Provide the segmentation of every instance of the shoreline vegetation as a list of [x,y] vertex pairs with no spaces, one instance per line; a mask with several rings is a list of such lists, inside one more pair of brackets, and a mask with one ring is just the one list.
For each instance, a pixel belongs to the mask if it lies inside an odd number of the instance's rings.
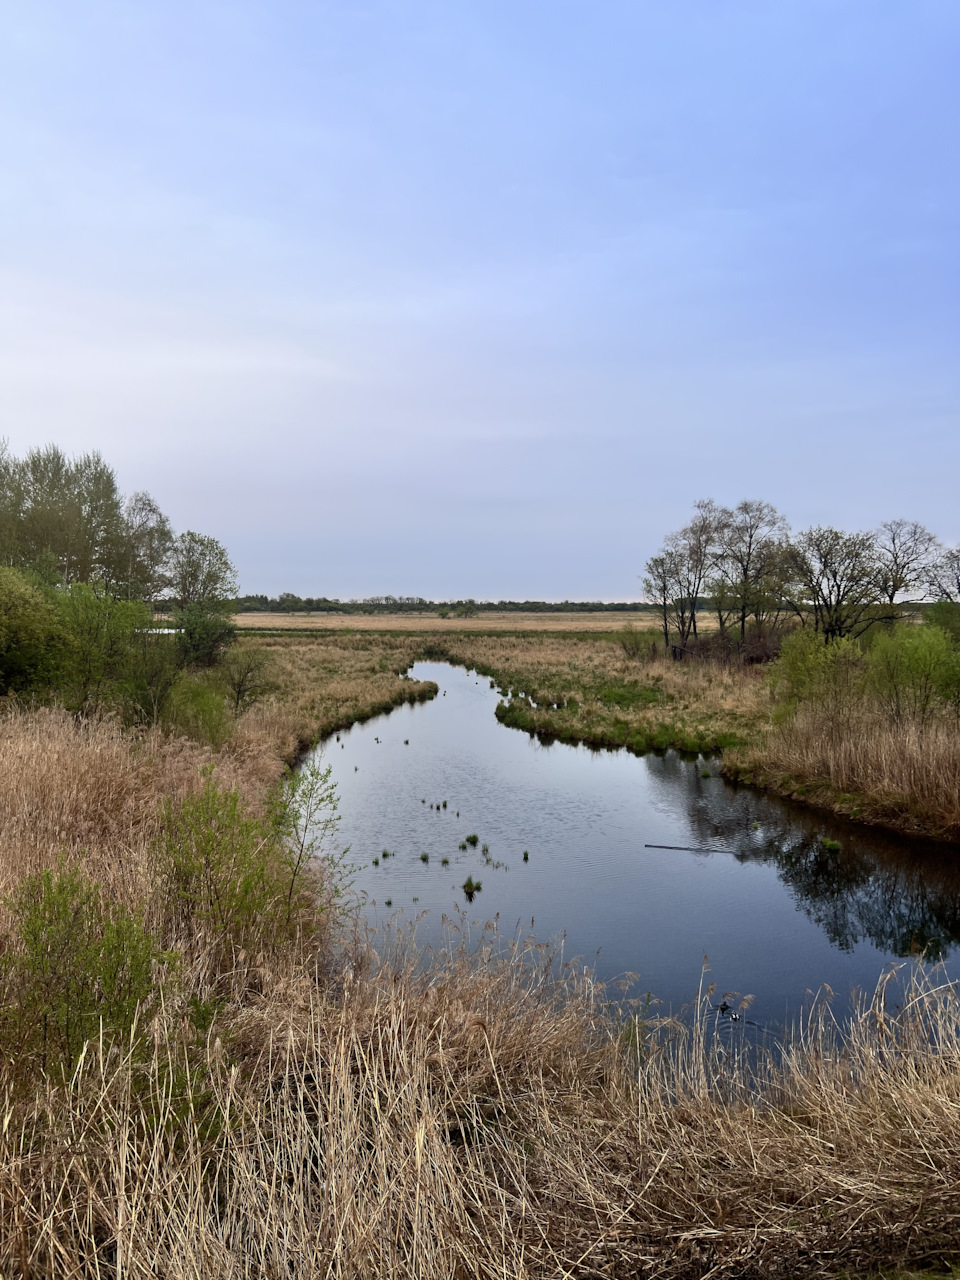
[[[539,942],[453,919],[444,948],[424,954],[412,926],[395,934],[365,932],[351,898],[329,768],[301,760],[306,746],[438,688],[406,675],[419,657],[483,670],[501,692],[500,720],[531,732],[599,746],[714,751],[758,780],[830,785],[861,810],[950,832],[956,829],[955,616],[949,609],[825,640],[811,628],[771,636],[750,631],[773,596],[749,595],[725,561],[725,606],[742,628],[694,626],[700,600],[677,577],[708,542],[736,551],[737,512],[698,503],[698,520],[654,558],[665,624],[662,637],[619,624],[613,633],[564,620],[484,626],[467,600],[428,625],[236,635],[236,576],[224,547],[193,530],[177,535],[148,494],[124,498],[98,455],[69,460],[54,446],[15,460],[0,442],[0,1175],[0,1276],[206,1280],[311,1276],[455,1280],[840,1276],[957,1263],[960,1232],[960,992],[938,967],[894,966],[848,1011],[822,989],[792,1035],[742,1053],[716,1030],[707,974],[682,1020],[602,986]],[[763,556],[763,573],[784,585],[817,541],[806,534],[787,557]]]

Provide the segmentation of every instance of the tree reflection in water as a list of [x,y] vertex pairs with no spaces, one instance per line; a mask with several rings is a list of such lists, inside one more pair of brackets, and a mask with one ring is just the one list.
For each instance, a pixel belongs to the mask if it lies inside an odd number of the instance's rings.
[[[702,775],[703,761],[695,765],[672,753],[647,761],[654,778],[685,793],[694,842],[713,847],[722,844],[740,861],[773,864],[798,906],[822,929],[833,945],[847,952],[866,939],[882,950],[903,957],[923,955],[932,960],[945,959],[960,941],[960,847],[911,838],[840,819],[831,814]],[[823,838],[839,843],[840,849],[825,848]]]

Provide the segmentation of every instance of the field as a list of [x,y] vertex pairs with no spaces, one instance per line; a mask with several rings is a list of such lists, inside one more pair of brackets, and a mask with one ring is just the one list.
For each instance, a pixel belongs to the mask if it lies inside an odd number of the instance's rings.
[[485,612],[471,618],[440,619],[436,613],[356,615],[253,612],[236,614],[233,621],[243,630],[303,630],[338,631],[343,630],[417,632],[468,633],[490,631],[543,632],[616,632],[629,622],[639,627],[652,625],[648,613],[578,613]]

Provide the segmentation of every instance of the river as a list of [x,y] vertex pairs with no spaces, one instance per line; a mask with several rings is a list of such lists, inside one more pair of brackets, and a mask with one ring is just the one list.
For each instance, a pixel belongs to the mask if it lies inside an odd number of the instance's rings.
[[[868,828],[724,781],[714,759],[683,760],[677,753],[636,755],[541,742],[500,725],[493,714],[500,696],[487,678],[445,664],[423,662],[412,668],[414,678],[436,681],[442,692],[430,703],[402,707],[339,735],[321,750],[332,769],[342,803],[338,846],[349,845],[354,886],[371,921],[382,925],[399,911],[407,921],[426,911],[417,932],[426,943],[440,940],[443,916],[465,909],[469,921],[497,920],[502,935],[531,930],[544,942],[563,940],[564,958],[581,957],[605,981],[636,973],[635,991],[652,993],[666,1007],[681,1008],[695,996],[706,957],[717,992],[754,996],[749,1017],[769,1027],[793,1018],[825,983],[844,1004],[853,988],[872,989],[888,962],[919,955],[946,960],[960,939],[960,850]],[[482,887],[469,900],[462,887],[469,876]]]

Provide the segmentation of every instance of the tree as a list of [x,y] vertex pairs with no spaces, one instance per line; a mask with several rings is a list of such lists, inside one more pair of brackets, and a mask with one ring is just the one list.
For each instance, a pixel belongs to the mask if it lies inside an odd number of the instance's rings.
[[789,579],[785,586],[787,602],[804,625],[812,615],[815,630],[827,641],[862,635],[874,622],[896,619],[897,611],[886,599],[884,572],[873,536],[867,533],[846,533],[830,527],[815,526],[800,534],[789,549],[786,560]]
[[224,547],[216,539],[188,530],[173,540],[169,562],[170,587],[177,608],[183,610],[198,606],[208,609],[222,609],[226,602],[237,595],[236,571]]
[[122,504],[114,472],[95,451],[70,459],[58,448],[52,445],[30,451],[23,460],[12,465],[18,504],[16,562],[29,568],[51,553],[56,559],[61,584],[99,580],[110,584],[115,577],[115,558],[122,539]]
[[167,568],[174,542],[174,538],[170,523],[153,498],[147,492],[139,491],[130,496],[125,503],[123,513],[123,535],[118,572],[122,593],[128,598],[154,602],[170,585]]
[[47,686],[53,679],[62,657],[65,639],[55,606],[18,570],[0,566],[0,693],[23,692]]
[[647,562],[643,581],[645,592],[661,613],[665,644],[669,643],[669,631],[671,624],[678,633],[680,646],[685,646],[691,635],[697,635],[697,614],[706,577],[715,549],[719,512],[715,504],[708,499],[696,502],[694,519],[682,529],[667,536],[659,553]]
[[780,583],[784,544],[788,529],[787,522],[771,504],[758,500],[743,500],[734,509],[718,508],[715,524],[716,550],[712,560],[712,574],[710,586],[723,630],[728,616],[734,616],[738,623],[741,642],[745,636],[747,620],[751,617],[759,620],[769,612],[780,608]]
[[937,599],[960,603],[960,547],[944,548],[929,568],[927,576],[928,589]]
[[919,522],[899,518],[882,523],[875,535],[875,544],[879,563],[880,581],[884,597],[889,604],[894,604],[901,595],[927,585],[933,567],[943,550],[937,538]]

